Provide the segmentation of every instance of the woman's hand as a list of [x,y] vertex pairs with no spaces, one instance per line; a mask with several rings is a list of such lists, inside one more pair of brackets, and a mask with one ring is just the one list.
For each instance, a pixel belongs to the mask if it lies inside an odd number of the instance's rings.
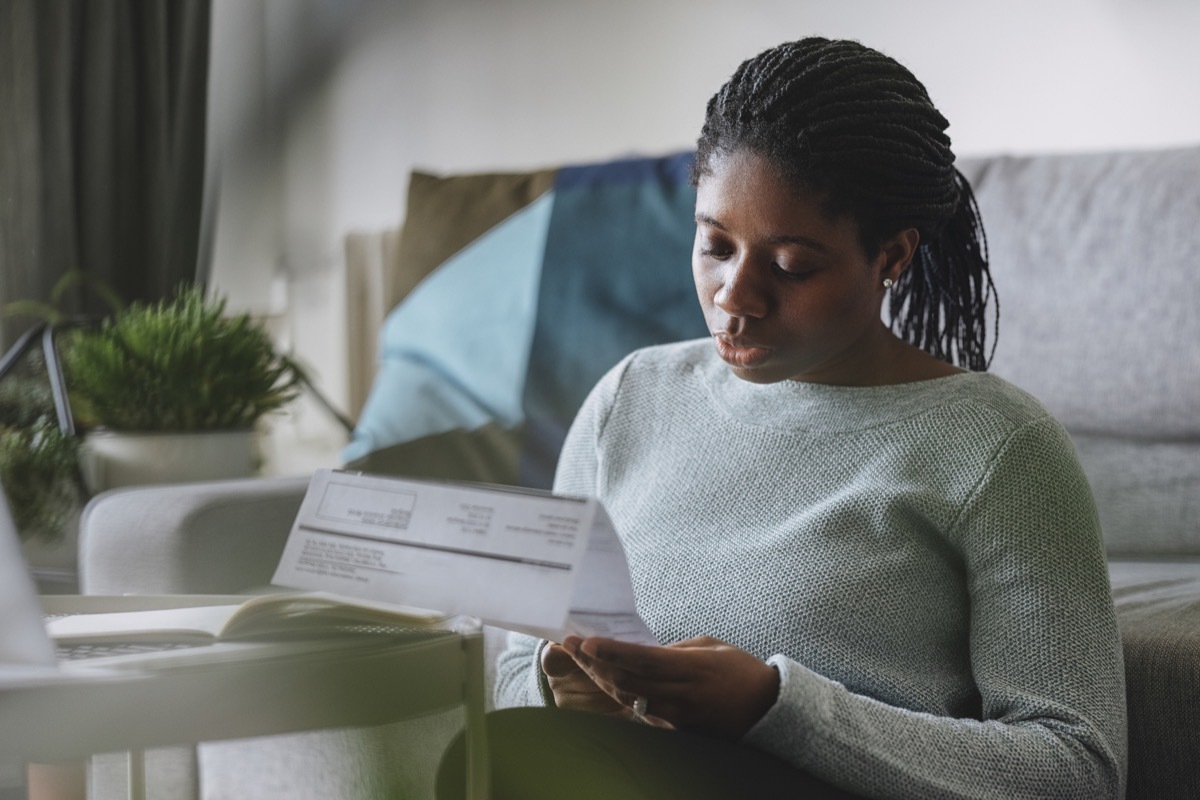
[[633,717],[632,711],[621,704],[597,685],[562,646],[551,642],[541,652],[541,666],[559,708],[628,717]]
[[645,697],[649,716],[679,728],[731,739],[741,738],[774,704],[778,694],[779,676],[774,668],[747,652],[712,637],[699,637],[664,647],[639,645],[610,639],[566,637],[562,648],[585,673],[592,683],[624,706],[631,706],[637,697]]

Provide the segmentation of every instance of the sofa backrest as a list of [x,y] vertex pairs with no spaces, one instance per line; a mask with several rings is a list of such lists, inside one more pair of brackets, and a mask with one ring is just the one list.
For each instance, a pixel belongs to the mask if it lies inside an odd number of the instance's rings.
[[[609,366],[638,346],[705,334],[688,269],[695,192],[686,184],[690,153],[501,175],[413,176],[401,250],[409,254],[400,268],[426,277],[389,316],[380,335],[380,368],[346,458],[352,467],[369,470],[548,487],[563,435],[586,393]],[[972,182],[983,215],[1000,302],[1000,331],[992,371],[1035,394],[1070,431],[1095,492],[1111,555],[1200,555],[1200,358],[1196,276],[1200,264],[1200,148],[1147,152],[964,159],[959,166]]]
[[992,269],[999,293],[1000,331],[992,371],[1036,395],[1070,431],[1095,493],[1110,555],[1200,555],[1200,295],[1200,147],[1156,151],[968,159],[959,166],[974,186],[988,238]]

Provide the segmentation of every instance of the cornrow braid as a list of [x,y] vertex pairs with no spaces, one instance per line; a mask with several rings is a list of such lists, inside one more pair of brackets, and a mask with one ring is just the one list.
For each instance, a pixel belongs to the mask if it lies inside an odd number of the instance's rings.
[[848,214],[858,222],[864,249],[875,254],[890,235],[910,226],[919,230],[921,243],[911,263],[894,286],[888,307],[892,327],[902,338],[936,356],[971,370],[986,371],[996,344],[987,349],[987,308],[990,301],[996,306],[993,336],[999,325],[998,302],[988,263],[986,237],[969,181],[956,169],[946,130],[949,123],[933,105],[924,86],[904,67],[888,56],[853,41],[810,38],[778,46],[742,63],[723,87],[709,100],[692,173],[693,185],[709,172],[714,157],[744,148],[770,160],[798,190],[819,193],[831,215]]

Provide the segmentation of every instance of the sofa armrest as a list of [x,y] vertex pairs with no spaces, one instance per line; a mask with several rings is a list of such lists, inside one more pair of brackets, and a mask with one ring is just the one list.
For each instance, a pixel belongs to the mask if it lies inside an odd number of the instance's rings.
[[1114,560],[1109,563],[1115,605],[1124,648],[1129,739],[1129,754],[1127,800],[1170,800],[1195,797],[1195,787],[1200,787],[1200,762],[1194,757],[1200,750],[1200,697],[1195,689],[1200,683],[1200,560]]
[[234,593],[269,584],[309,482],[307,477],[292,478],[248,479],[134,487],[110,490],[97,495],[86,506],[80,520],[79,543],[80,592],[87,594]]

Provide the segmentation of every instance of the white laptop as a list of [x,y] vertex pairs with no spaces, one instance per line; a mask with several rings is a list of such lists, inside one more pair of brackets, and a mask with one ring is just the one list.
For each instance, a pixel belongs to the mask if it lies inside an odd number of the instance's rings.
[[56,664],[55,647],[46,632],[34,582],[23,559],[15,524],[4,492],[0,488],[0,665],[15,667],[50,667]]

